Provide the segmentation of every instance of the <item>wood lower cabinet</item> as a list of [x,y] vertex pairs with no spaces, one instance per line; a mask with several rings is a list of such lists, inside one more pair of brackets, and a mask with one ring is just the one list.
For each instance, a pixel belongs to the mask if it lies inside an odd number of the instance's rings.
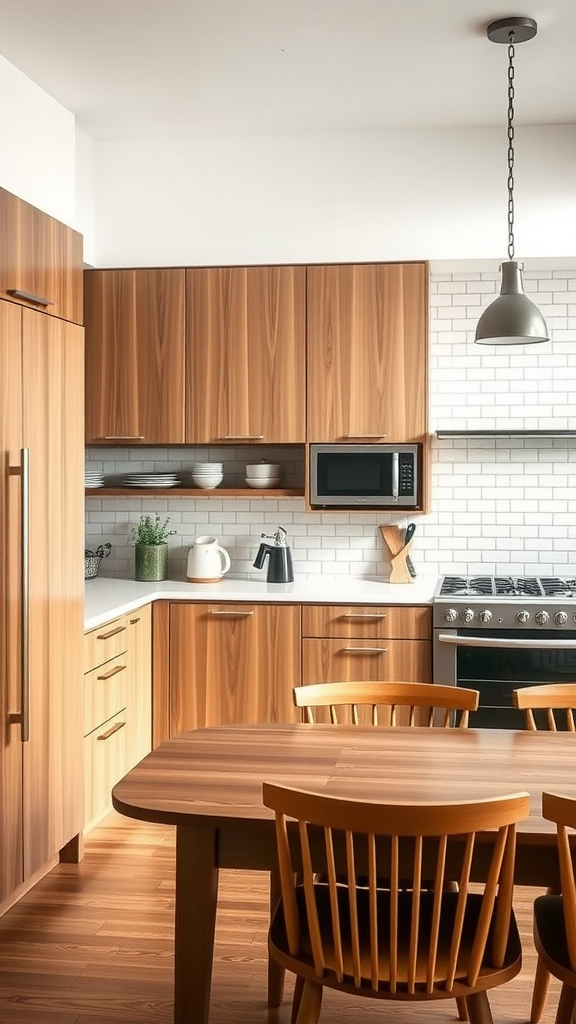
[[[431,609],[427,607],[334,606],[303,606],[302,671],[303,685],[321,682],[348,681],[399,681],[432,683],[432,630]],[[319,712],[317,720],[324,720]]]
[[0,629],[2,640],[0,679],[0,905],[46,868],[57,854],[80,833],[82,826],[82,688],[82,630],[84,599],[83,557],[84,539],[84,450],[82,440],[83,402],[83,330],[79,326],[0,299],[0,387],[2,391],[0,425],[0,565]]
[[197,728],[238,723],[276,723],[296,721],[297,717],[292,698],[292,689],[300,681],[300,606],[286,605],[240,604],[197,604],[172,602],[170,606],[169,647],[169,697],[170,735]]
[[178,444],[184,441],[184,269],[127,269],[123,270],[90,270],[85,272],[86,374],[86,444]]
[[152,749],[152,726],[151,605],[148,605],[84,634],[84,784],[85,802],[84,829],[92,828],[110,809],[112,787]]
[[82,235],[5,190],[0,189],[0,297],[65,320],[79,324],[83,324],[83,296]]
[[186,343],[186,443],[230,442],[292,443],[305,441],[305,340],[306,322],[305,291],[306,271],[304,267],[270,267],[186,269],[187,338]]
[[307,370],[308,374],[307,437],[310,442],[421,441],[427,433],[427,263],[310,266],[307,271],[308,319]]

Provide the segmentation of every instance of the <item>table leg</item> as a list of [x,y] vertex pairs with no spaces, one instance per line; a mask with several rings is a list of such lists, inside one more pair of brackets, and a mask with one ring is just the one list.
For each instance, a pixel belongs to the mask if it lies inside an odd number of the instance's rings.
[[[268,956],[268,1008],[277,1008],[281,1005],[283,998],[285,974],[285,969]],[[280,877],[278,868],[273,868],[270,873],[270,917],[271,917],[279,901],[281,894],[281,888]]]
[[218,869],[216,865],[216,829],[179,825],[177,829],[176,838],[175,956],[174,1007],[174,1024],[208,1024],[218,888]]

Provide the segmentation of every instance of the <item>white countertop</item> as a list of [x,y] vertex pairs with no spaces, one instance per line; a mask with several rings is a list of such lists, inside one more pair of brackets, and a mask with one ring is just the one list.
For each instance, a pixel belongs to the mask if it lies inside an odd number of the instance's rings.
[[216,584],[198,584],[168,580],[156,583],[148,583],[113,578],[99,577],[86,581],[85,594],[85,629],[93,628],[155,600],[182,600],[219,602],[232,601],[298,603],[412,605],[430,605],[438,582],[437,576],[418,576],[412,583],[399,584],[349,577],[324,582],[320,577],[300,577],[290,584],[269,584],[259,581],[226,577]]

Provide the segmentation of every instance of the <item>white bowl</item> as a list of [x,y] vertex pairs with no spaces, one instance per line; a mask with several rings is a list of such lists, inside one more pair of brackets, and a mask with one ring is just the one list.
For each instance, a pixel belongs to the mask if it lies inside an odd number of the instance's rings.
[[279,477],[261,479],[245,477],[247,487],[265,489],[276,489],[281,483],[283,478]]
[[279,464],[258,463],[256,464],[246,464],[246,477],[255,479],[260,478],[282,477],[282,466]]
[[223,463],[209,463],[211,462],[202,463],[198,463],[194,463],[191,468],[193,472],[222,472],[223,468]]
[[199,488],[206,489],[212,489],[217,487],[222,481],[223,477],[223,473],[192,473],[192,480]]

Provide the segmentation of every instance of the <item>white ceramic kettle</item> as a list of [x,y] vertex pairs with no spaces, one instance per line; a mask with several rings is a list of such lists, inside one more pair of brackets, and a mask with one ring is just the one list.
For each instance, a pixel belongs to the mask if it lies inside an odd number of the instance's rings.
[[231,566],[231,562],[228,552],[219,545],[216,537],[207,535],[196,537],[194,544],[189,550],[187,564],[187,580],[191,582],[200,582],[204,583],[217,582],[228,572]]

